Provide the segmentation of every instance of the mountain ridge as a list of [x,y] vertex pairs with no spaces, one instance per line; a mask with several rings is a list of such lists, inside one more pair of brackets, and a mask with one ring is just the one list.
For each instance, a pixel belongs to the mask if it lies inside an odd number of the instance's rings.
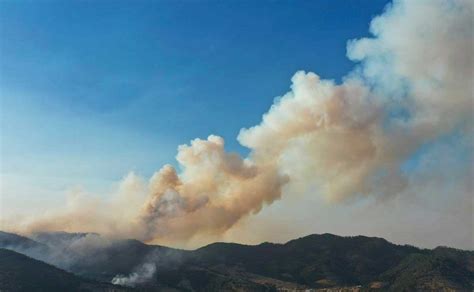
[[[110,282],[117,277],[122,277],[120,282],[133,288],[148,291],[159,291],[169,289],[173,291],[270,291],[317,289],[355,289],[359,291],[379,289],[397,291],[429,290],[436,289],[469,291],[473,288],[474,270],[474,252],[439,246],[433,249],[423,249],[409,245],[398,245],[378,237],[356,236],[341,236],[325,233],[308,235],[282,243],[271,243],[265,242],[255,245],[219,242],[209,244],[194,250],[184,250],[158,245],[149,245],[133,239],[112,241],[99,235],[81,236],[71,235],[72,241],[55,239],[54,234],[43,237],[49,240],[41,242],[51,254],[43,255],[42,260],[82,277],[95,281]],[[153,273],[147,277],[140,275],[145,267],[153,267]],[[9,235],[4,232],[0,234],[0,246],[8,241]],[[68,234],[60,233],[59,237],[69,239]],[[15,234],[11,234],[11,238],[19,239]],[[20,237],[22,241],[27,241],[28,237]]]

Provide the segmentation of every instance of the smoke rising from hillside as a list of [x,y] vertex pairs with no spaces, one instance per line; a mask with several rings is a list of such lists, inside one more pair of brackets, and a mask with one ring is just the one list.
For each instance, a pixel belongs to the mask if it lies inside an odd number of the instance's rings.
[[156,271],[156,266],[152,263],[145,263],[136,269],[136,271],[127,276],[119,275],[115,276],[110,283],[117,285],[133,287],[137,285],[149,282],[153,277]]
[[463,131],[468,136],[472,135],[473,53],[473,1],[395,1],[383,14],[372,21],[370,30],[374,37],[348,41],[348,58],[361,63],[348,74],[342,84],[322,79],[315,73],[299,71],[292,78],[291,91],[276,100],[259,124],[248,129],[242,129],[237,139],[240,143],[251,150],[247,158],[225,151],[223,138],[213,135],[178,147],[177,159],[181,172],[166,164],[146,182],[133,174],[126,177],[116,195],[104,200],[95,200],[77,194],[64,210],[54,211],[41,218],[12,225],[12,229],[23,231],[42,230],[92,231],[119,237],[132,237],[143,240],[185,241],[198,234],[220,234],[232,227],[242,218],[258,211],[284,195],[287,186],[303,191],[309,187],[317,187],[317,193],[334,202],[352,201],[358,198],[371,196],[383,200],[401,193],[407,186],[409,175],[401,170],[401,165],[422,146],[454,131]]

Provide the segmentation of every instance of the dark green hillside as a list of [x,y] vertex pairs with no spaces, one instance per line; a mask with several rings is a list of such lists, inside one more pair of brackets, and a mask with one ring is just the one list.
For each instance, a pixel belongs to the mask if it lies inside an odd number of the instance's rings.
[[295,282],[310,286],[325,286],[329,283],[334,283],[346,285],[353,285],[370,282],[382,273],[401,262],[403,258],[412,252],[423,252],[415,247],[394,245],[383,239],[359,236],[355,237],[342,237],[329,234],[313,235],[293,240],[285,244],[274,244],[266,243],[254,246],[220,243],[212,244],[196,251],[195,256],[196,263],[211,265],[221,264],[225,265],[238,266],[250,272],[282,280]]
[[[55,287],[73,289],[109,287],[117,290],[116,286],[95,282],[86,278],[108,283],[116,276],[129,277],[135,275],[144,264],[152,264],[155,268],[151,276],[144,281],[134,282],[135,288],[147,291],[163,290],[176,291],[303,291],[309,288],[336,291],[341,288],[357,291],[375,290],[408,291],[472,291],[474,275],[474,252],[441,247],[432,250],[393,244],[381,238],[360,236],[343,237],[330,234],[312,235],[292,240],[284,244],[263,243],[258,245],[246,245],[231,243],[214,243],[193,251],[188,251],[159,246],[148,245],[136,240],[112,240],[101,239],[103,244],[89,246],[85,245],[78,249],[76,244],[66,244],[71,240],[80,239],[86,235],[58,233],[41,237],[44,243],[48,243],[44,256],[49,259],[50,264],[61,266],[67,260],[67,270],[79,277],[41,262],[4,250],[0,255],[2,284],[11,289],[39,283],[51,290]],[[27,243],[36,248],[40,243],[16,235],[3,234],[9,241],[10,249],[13,242],[23,246]],[[17,266],[16,272],[9,274],[10,260],[13,267]],[[37,265],[47,266],[38,270]],[[20,273],[23,268],[27,273]],[[52,288],[47,285],[56,285]]]
[[13,251],[4,249],[0,249],[0,291],[43,291],[47,292],[56,291],[126,291],[126,289],[108,284],[104,284],[86,280],[47,264],[33,259]]
[[450,291],[470,291],[474,283],[474,252],[462,251],[443,247],[439,247],[430,252],[422,254],[418,253],[411,254],[403,260],[400,264],[383,274],[381,278],[393,284],[391,288],[396,291],[437,291],[441,290]]

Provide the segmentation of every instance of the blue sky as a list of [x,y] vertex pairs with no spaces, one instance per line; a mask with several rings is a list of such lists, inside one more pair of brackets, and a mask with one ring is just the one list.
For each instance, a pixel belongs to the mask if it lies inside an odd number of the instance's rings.
[[[291,76],[299,69],[314,71],[324,78],[339,80],[355,65],[345,57],[347,40],[367,36],[369,23],[373,16],[381,13],[387,1],[362,0],[338,1],[321,1],[15,1],[0,1],[0,54],[1,138],[1,172],[13,186],[4,186],[3,197],[7,204],[12,200],[33,204],[38,201],[56,198],[52,195],[77,184],[96,191],[118,180],[131,170],[148,177],[164,163],[173,163],[177,145],[187,143],[194,138],[217,134],[225,138],[229,150],[246,153],[235,139],[240,129],[257,124],[276,97],[288,91]],[[45,195],[31,196],[32,189]]]

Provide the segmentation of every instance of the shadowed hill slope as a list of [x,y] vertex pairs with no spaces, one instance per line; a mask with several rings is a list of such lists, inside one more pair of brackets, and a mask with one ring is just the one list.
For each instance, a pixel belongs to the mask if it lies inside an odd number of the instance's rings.
[[55,267],[10,250],[0,249],[0,291],[46,291],[44,292],[57,291],[127,291],[128,289],[112,285],[83,279],[72,274],[64,271]]
[[355,237],[341,237],[329,234],[312,235],[287,242],[286,244],[274,244],[266,243],[255,246],[250,246],[220,243],[212,244],[196,251],[195,254],[197,263],[233,265],[238,265],[251,272],[287,281],[292,281],[311,286],[316,285],[318,281],[328,281],[348,285],[368,282],[397,264],[405,257],[411,253],[423,251],[411,246],[400,246],[392,244],[383,239],[359,236]]
[[395,290],[425,287],[423,283],[428,278],[433,281],[433,286],[446,287],[452,287],[469,290],[473,286],[470,279],[474,279],[474,253],[452,249],[438,248],[434,250],[420,249],[412,246],[392,244],[384,239],[364,236],[342,237],[329,234],[321,235],[311,235],[281,244],[264,243],[256,246],[251,246],[228,243],[215,243],[199,249],[194,252],[190,261],[197,265],[204,265],[208,267],[235,267],[256,274],[281,280],[319,288],[336,286],[369,285],[373,282],[382,282],[392,285]]

